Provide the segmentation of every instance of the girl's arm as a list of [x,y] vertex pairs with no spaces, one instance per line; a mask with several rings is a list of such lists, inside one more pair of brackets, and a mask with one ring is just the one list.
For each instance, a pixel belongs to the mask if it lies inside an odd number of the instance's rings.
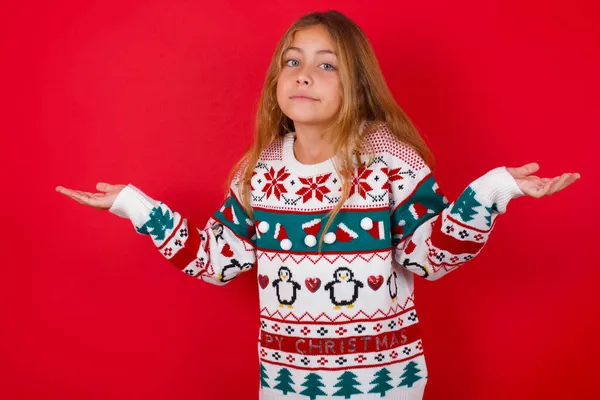
[[[422,163],[425,167],[402,176],[401,180],[394,180],[394,176],[390,176],[390,194],[393,207],[391,213],[391,223],[394,260],[401,266],[429,280],[436,280],[477,256],[488,241],[498,216],[505,212],[510,199],[525,195],[505,167],[495,168],[471,183],[454,202],[449,203],[439,187],[429,167]],[[389,171],[411,171],[410,166],[393,156],[389,158]],[[408,151],[413,158],[418,156],[412,149]]]
[[131,184],[127,185],[119,194],[109,211],[121,217],[130,219],[138,233],[149,236],[162,255],[178,269],[191,276],[216,285],[225,285],[240,274],[252,268],[256,263],[254,223],[247,215],[238,201],[235,178],[229,194],[221,208],[213,214],[202,228],[170,208],[164,203],[153,199]]

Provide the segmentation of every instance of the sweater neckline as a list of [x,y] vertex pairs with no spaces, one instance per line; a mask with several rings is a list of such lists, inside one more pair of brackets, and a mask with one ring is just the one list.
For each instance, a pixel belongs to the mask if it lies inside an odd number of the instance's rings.
[[325,174],[331,172],[335,172],[334,161],[335,156],[319,163],[313,164],[305,164],[300,162],[295,156],[293,148],[295,137],[295,132],[287,132],[283,139],[283,143],[282,158],[285,166],[296,175],[307,177]]

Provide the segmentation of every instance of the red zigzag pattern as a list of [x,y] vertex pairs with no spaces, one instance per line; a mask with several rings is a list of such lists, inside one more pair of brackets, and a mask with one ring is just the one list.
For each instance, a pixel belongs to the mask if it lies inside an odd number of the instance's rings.
[[[370,315],[361,310],[351,317],[343,313],[339,314],[334,317],[329,316],[323,312],[314,318],[309,312],[306,312],[299,317],[292,312],[288,313],[285,316],[278,310],[270,314],[268,310],[265,306],[260,310],[261,317],[269,318],[270,320],[284,322],[291,320],[298,322],[353,322],[358,319],[363,318],[370,320],[377,318],[389,318],[404,313],[409,309],[408,304],[412,303],[410,308],[414,307],[414,293],[407,297],[403,306],[399,304],[390,308],[387,313],[379,309]],[[280,319],[274,317],[278,315]]]
[[382,260],[387,260],[391,255],[391,250],[386,250],[385,252],[362,254],[342,254],[336,253],[335,255],[327,254],[316,255],[304,254],[298,254],[298,255],[287,253],[281,253],[273,252],[271,257],[267,252],[261,251],[257,251],[257,257],[260,261],[261,258],[266,258],[272,261],[278,257],[283,263],[290,258],[297,264],[307,259],[315,264],[324,259],[332,264],[341,259],[350,264],[359,258],[367,262],[371,261],[375,257],[376,257]]

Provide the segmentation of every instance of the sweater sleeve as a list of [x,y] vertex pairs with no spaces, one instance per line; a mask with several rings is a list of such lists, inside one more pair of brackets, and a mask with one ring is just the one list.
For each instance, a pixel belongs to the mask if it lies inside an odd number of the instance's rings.
[[394,176],[390,176],[391,228],[392,232],[394,260],[401,266],[414,273],[429,280],[436,280],[477,256],[488,241],[498,216],[506,212],[508,202],[512,199],[525,195],[505,167],[499,167],[491,170],[471,183],[454,202],[450,203],[441,190],[430,169],[414,151],[409,150],[412,160],[419,159],[421,167],[417,172],[399,158],[390,157],[390,170],[402,177],[401,182],[394,180]]
[[184,217],[164,203],[153,199],[132,184],[128,184],[119,194],[109,212],[130,220],[139,234],[148,235],[162,256],[178,269],[191,276],[219,286],[225,285],[242,273],[252,268],[256,263],[254,223],[248,216],[238,201],[235,178],[228,195],[220,209],[214,212],[203,228]]

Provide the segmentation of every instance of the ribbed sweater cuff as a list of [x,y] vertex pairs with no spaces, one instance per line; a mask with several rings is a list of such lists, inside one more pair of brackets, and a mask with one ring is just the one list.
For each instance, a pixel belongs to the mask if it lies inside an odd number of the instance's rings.
[[117,216],[130,219],[136,228],[137,227],[141,226],[147,221],[152,209],[159,206],[159,202],[149,197],[132,184],[128,184],[118,195],[109,211]]
[[526,195],[520,189],[516,181],[508,171],[506,167],[502,166],[491,170],[479,178],[470,185],[477,194],[482,198],[487,198],[493,205],[495,202],[499,214],[505,213],[510,200],[519,197]]

